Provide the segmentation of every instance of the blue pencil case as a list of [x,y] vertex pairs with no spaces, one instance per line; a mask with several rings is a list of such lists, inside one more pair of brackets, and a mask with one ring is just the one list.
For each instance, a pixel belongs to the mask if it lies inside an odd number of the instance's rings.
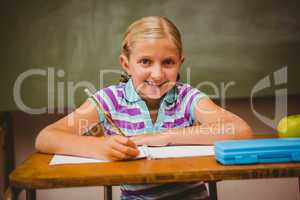
[[233,140],[221,141],[215,142],[214,146],[215,156],[216,160],[225,165],[240,164],[270,163],[283,162],[300,162],[300,138],[272,138],[270,139],[264,139],[242,140]]

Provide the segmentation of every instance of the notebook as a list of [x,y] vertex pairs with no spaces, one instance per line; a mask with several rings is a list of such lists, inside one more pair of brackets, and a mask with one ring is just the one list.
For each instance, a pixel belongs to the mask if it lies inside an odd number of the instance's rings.
[[[205,156],[214,155],[214,148],[215,147],[211,146],[189,145],[191,146],[175,146],[155,147],[139,146],[138,148],[140,152],[140,154],[134,159],[140,159],[145,158],[154,159],[173,158],[186,157],[201,156]],[[54,155],[52,159],[49,164],[52,165],[65,164],[69,164],[92,163],[97,163],[110,162],[112,161],[94,159],[82,157],[73,156],[59,155]]]

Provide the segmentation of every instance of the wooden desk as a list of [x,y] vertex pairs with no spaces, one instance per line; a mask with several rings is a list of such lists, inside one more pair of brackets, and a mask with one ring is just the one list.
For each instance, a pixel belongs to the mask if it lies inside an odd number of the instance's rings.
[[[49,166],[52,155],[43,154],[39,153],[35,153],[29,157],[26,161],[16,168],[10,175],[10,184],[14,191],[19,188],[26,189],[26,195],[28,199],[35,199],[35,189],[44,189],[83,186],[107,186],[118,185],[126,183],[161,183],[174,182],[197,181],[201,180],[213,183],[223,180],[246,179],[286,177],[300,177],[300,163],[267,164],[232,166],[225,166],[218,164],[213,156],[186,158],[151,160],[138,160],[122,162],[87,164],[74,164]],[[107,187],[106,191],[111,192],[111,187]],[[216,188],[211,188],[214,192],[216,192]],[[14,196],[15,200],[18,197]]]

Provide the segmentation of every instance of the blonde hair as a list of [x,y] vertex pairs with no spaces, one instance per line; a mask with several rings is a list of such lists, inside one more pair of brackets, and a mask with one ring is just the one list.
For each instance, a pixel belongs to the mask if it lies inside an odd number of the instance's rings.
[[[173,42],[177,49],[180,57],[182,56],[182,44],[180,32],[177,28],[170,20],[165,17],[157,16],[147,16],[149,17],[144,17],[132,23],[128,28],[123,37],[122,45],[121,50],[121,54],[125,55],[129,60],[132,47],[133,47],[135,42],[139,39],[144,39],[153,38],[157,39],[164,38],[170,38]],[[129,77],[125,74],[121,76],[121,82],[127,82]]]

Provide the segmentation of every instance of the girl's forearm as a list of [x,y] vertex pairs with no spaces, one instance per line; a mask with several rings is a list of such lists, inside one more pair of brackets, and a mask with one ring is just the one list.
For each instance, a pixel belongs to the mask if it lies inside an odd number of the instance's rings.
[[216,141],[220,140],[241,139],[247,139],[252,138],[253,133],[250,127],[243,121],[238,123],[228,123],[230,122],[224,123],[216,122],[208,124],[203,124],[199,126],[193,126],[184,128],[176,129],[170,129],[164,133],[168,144],[172,145],[173,144],[212,144]]
[[83,136],[67,133],[64,131],[59,130],[55,129],[47,128],[40,132],[37,138],[35,143],[36,149],[42,152],[47,153],[53,153],[71,155],[84,156],[91,157],[95,157],[94,155],[93,146],[100,145],[100,139],[95,137],[89,137]]

